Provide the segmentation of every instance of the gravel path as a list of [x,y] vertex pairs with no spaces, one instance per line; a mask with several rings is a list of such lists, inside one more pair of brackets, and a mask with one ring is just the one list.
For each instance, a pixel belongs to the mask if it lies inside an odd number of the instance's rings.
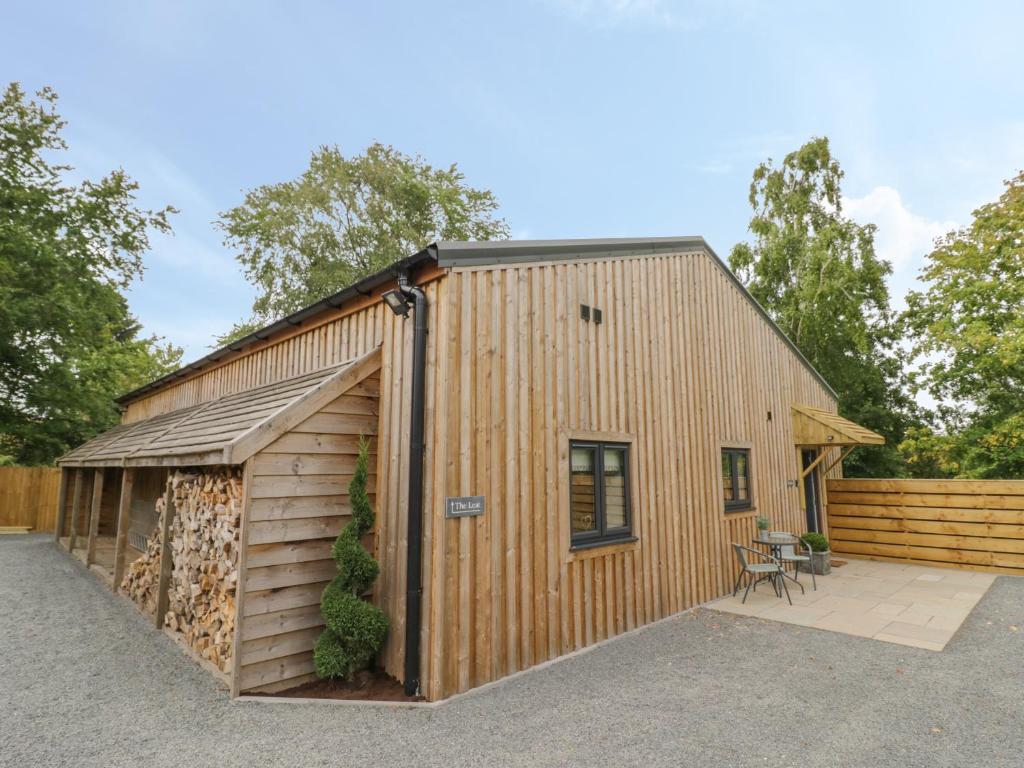
[[324,706],[235,703],[123,599],[112,594],[43,536],[0,537],[0,766],[166,766],[194,768],[209,766],[604,766],[1024,766],[1024,579],[1000,577],[942,654],[702,609],[484,692],[433,710],[390,710]]

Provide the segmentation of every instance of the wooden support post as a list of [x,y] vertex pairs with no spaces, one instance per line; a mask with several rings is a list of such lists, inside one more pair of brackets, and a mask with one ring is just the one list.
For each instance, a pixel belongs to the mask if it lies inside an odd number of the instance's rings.
[[119,499],[113,570],[112,590],[116,593],[118,590],[123,577],[128,530],[130,523],[130,512],[133,487],[136,469],[126,467],[123,471],[121,489]]
[[59,544],[66,520],[66,510],[68,491],[68,484],[69,470],[61,468],[61,472],[58,496],[54,540]]
[[243,497],[239,528],[237,562],[237,574],[235,604],[236,612],[232,645],[232,655],[229,685],[231,698],[235,698],[241,693],[241,667],[244,607],[247,578],[247,556],[248,550],[247,537],[248,519],[250,512],[252,488],[253,466],[254,460],[250,458],[243,466]]
[[68,552],[73,553],[76,541],[79,511],[84,481],[84,469],[78,468],[75,472],[75,479],[73,491],[73,496],[71,512],[71,520],[68,543]]
[[94,472],[89,532],[86,553],[86,565],[91,566],[95,560],[96,542],[100,519],[105,472],[104,468],[96,468]]
[[154,621],[155,626],[160,629],[163,625],[163,618],[167,611],[169,601],[168,588],[172,568],[171,545],[171,523],[175,513],[171,480],[169,474],[164,497],[164,512],[161,526],[162,536],[162,544],[160,556],[160,565]]

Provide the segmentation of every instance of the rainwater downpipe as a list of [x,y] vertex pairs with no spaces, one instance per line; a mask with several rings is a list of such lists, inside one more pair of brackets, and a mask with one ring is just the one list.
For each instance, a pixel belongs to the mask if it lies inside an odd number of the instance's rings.
[[411,415],[409,437],[409,462],[407,528],[407,557],[406,572],[407,578],[404,683],[405,695],[417,696],[420,686],[420,655],[422,579],[423,481],[426,343],[428,331],[427,302],[425,294],[421,288],[410,284],[407,274],[398,277],[398,288],[406,298],[412,300],[414,325],[411,392]]

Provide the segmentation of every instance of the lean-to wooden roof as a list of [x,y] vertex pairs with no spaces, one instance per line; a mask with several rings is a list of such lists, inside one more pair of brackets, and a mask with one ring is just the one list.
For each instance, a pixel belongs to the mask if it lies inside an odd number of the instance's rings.
[[239,464],[378,369],[380,365],[380,347],[360,357],[311,373],[215,399],[199,405],[166,413],[136,423],[117,425],[58,459],[58,464],[69,467]]
[[815,446],[830,445],[844,446],[867,445],[880,445],[885,443],[884,437],[862,426],[831,412],[805,405],[792,405],[795,443],[799,445]]

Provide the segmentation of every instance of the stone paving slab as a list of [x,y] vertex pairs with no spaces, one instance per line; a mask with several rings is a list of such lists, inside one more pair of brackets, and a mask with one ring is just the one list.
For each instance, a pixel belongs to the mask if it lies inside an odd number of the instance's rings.
[[789,605],[785,597],[778,598],[768,584],[762,584],[743,601],[743,591],[711,603],[710,608],[735,614],[762,618],[941,652],[996,578],[995,574],[871,560],[848,559],[845,566],[833,567],[830,575],[817,577],[817,590],[812,589],[810,575],[802,574],[798,577],[807,592],[801,593],[799,586],[787,581],[794,605]]

